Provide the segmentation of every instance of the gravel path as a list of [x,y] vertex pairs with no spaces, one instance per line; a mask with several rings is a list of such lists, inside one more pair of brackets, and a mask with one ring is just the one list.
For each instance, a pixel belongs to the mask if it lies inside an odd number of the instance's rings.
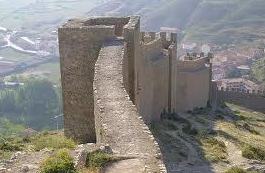
[[[6,169],[6,170],[2,172],[6,173],[25,173],[23,172],[34,173],[39,172],[39,168],[42,161],[53,153],[49,150],[42,150],[44,151],[34,152],[19,152],[15,153],[13,157],[1,166],[0,164],[0,167],[2,167]],[[1,170],[0,172],[2,173]]]

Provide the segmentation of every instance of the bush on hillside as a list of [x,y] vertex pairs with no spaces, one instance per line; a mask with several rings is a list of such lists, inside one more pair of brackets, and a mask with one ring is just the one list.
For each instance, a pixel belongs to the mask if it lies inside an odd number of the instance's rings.
[[0,118],[0,136],[4,137],[2,138],[9,137],[11,135],[20,133],[21,132],[25,129],[22,125],[20,125],[13,123],[7,119],[3,118]]
[[265,160],[265,151],[259,148],[253,147],[255,146],[248,145],[244,145],[242,149],[242,156],[249,159],[253,159],[263,161]]
[[1,142],[0,145],[0,150],[7,151],[21,151],[23,147],[23,144],[15,143],[8,141],[4,141],[6,142]]
[[251,76],[256,80],[260,82],[265,83],[265,58],[261,58],[263,59],[260,59],[254,63],[253,64],[251,68]]
[[86,166],[86,167],[93,168],[100,168],[107,164],[107,163],[115,160],[115,158],[114,158],[110,155],[101,151],[94,151],[96,152],[92,152],[87,155]]
[[61,150],[59,150],[55,155],[48,158],[42,163],[41,168],[41,173],[77,173],[74,167],[74,164],[73,159],[70,155],[68,151],[65,149]]
[[247,171],[241,168],[237,167],[233,167],[231,168],[224,173],[257,173],[259,172],[253,171]]
[[233,167],[231,168],[224,173],[247,173],[244,169],[237,167]]
[[[47,80],[34,78],[30,78],[24,81],[25,85],[19,87],[14,89],[6,89],[0,90],[0,114],[4,115],[15,122],[25,124],[31,128],[38,130],[49,129],[55,128],[55,122],[51,118],[55,115],[61,114],[61,110],[60,106],[61,106],[60,94],[59,89],[54,87],[52,83]],[[1,130],[1,121],[0,123],[0,132]]]

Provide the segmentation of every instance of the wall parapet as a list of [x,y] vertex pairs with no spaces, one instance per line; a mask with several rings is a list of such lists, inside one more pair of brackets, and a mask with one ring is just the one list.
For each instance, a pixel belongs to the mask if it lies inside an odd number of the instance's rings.
[[188,71],[190,72],[195,71],[199,69],[206,68],[206,64],[209,64],[209,58],[207,57],[202,57],[204,58],[200,58],[193,60],[183,60],[183,61],[181,60],[177,61],[177,67],[178,71],[184,71],[182,72]]
[[265,96],[265,90],[255,90],[249,91],[243,90],[237,89],[239,90],[235,90],[228,88],[217,88],[218,91],[227,92],[241,93],[243,94],[252,95]]
[[218,97],[219,103],[222,102],[226,102],[236,104],[244,107],[249,109],[265,113],[265,96],[261,95],[254,94],[250,93],[239,92],[231,91],[217,91],[218,93]]
[[225,102],[226,102],[239,105],[249,109],[265,113],[265,97],[264,93],[252,93],[235,91],[229,90],[219,89],[216,81],[212,81],[211,95],[212,95],[211,103],[216,107],[221,104]]
[[150,42],[143,44],[142,43],[143,52],[144,54],[148,54],[152,53],[153,55],[153,52],[161,52],[162,46],[162,42],[160,38],[158,38]]

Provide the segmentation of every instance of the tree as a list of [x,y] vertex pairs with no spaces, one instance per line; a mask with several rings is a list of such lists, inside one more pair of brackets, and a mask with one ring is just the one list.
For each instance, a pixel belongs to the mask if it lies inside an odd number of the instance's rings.
[[45,123],[49,123],[50,122],[50,118],[55,114],[56,114],[58,106],[58,97],[56,92],[53,86],[49,81],[45,80],[31,79],[22,87],[18,90],[16,98],[16,104],[24,115],[27,115],[28,119],[29,125],[33,126],[36,128],[40,128],[41,126],[45,126]]
[[226,75],[227,78],[237,78],[242,77],[243,74],[242,73],[239,69],[235,68],[231,68],[227,70]]
[[44,128],[51,128],[51,118],[55,115],[59,114],[61,110],[60,109],[60,104],[59,100],[57,88],[54,87],[52,83],[47,80],[31,78],[26,80],[24,86],[22,86],[17,89],[9,90],[5,90],[0,92],[0,113],[6,117],[7,117],[18,122],[23,121],[25,125],[26,125],[37,130],[40,130]]
[[259,60],[254,63],[253,64],[251,70],[251,76],[256,79],[256,80],[265,84],[265,58],[263,58]]
[[5,90],[1,92],[0,93],[0,113],[10,112],[14,112],[17,111],[15,103],[15,99],[14,95],[15,93],[11,90]]

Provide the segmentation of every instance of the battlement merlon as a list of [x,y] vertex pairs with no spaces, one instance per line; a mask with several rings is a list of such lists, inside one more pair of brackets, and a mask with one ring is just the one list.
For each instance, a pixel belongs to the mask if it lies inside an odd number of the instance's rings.
[[[162,41],[163,48],[168,49],[169,47],[172,43],[177,43],[177,33],[160,32],[160,37]],[[167,34],[170,34],[169,38],[170,40],[167,39]]]

